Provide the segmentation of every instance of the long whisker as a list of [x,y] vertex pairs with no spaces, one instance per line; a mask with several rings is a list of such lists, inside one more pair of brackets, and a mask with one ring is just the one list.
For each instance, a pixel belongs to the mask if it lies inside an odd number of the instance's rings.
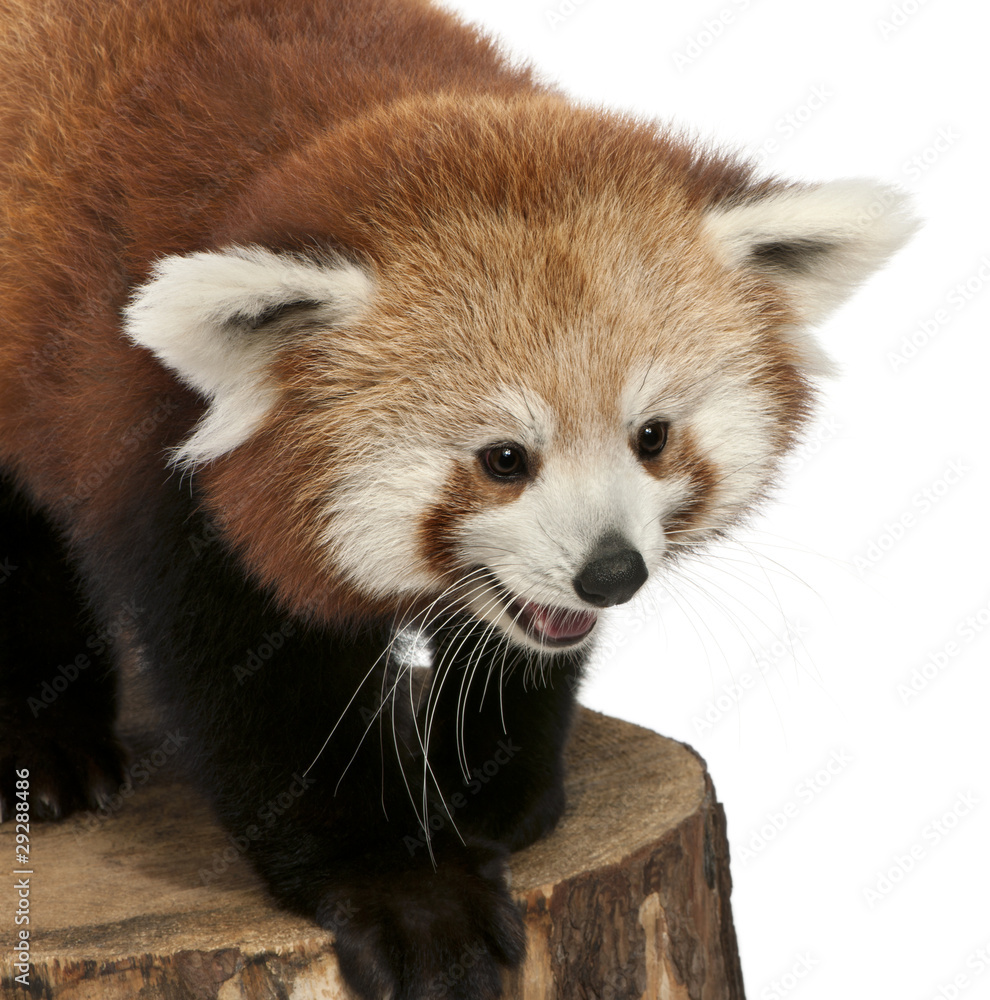
[[[315,758],[303,773],[305,777],[316,764],[367,682],[383,662],[387,662],[392,656],[398,637],[398,632],[394,631],[390,641],[374,661],[361,679],[334,725],[331,729]],[[401,670],[388,693],[384,694],[384,683],[387,670],[383,677],[383,694],[378,708],[370,720],[351,757],[345,766],[338,780],[336,788],[339,789],[340,782],[346,773],[375,721],[379,718],[384,705],[394,693],[402,678]],[[415,624],[417,618],[427,615],[444,598],[464,586],[465,580],[461,579],[451,584],[419,615],[415,616],[409,624]]]

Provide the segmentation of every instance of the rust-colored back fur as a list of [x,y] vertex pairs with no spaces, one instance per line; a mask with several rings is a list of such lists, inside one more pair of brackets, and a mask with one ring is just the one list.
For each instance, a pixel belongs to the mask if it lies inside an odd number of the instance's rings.
[[[5,307],[0,345],[0,463],[16,470],[22,481],[74,534],[88,535],[136,484],[158,470],[161,447],[176,443],[200,411],[200,404],[147,354],[121,337],[119,314],[131,287],[146,276],[151,261],[161,255],[216,245],[233,199],[255,174],[326,128],[409,89],[516,92],[531,88],[528,72],[507,70],[491,43],[424,3],[299,0],[272,4],[265,0],[62,0],[44,4],[6,0],[0,6],[0,231],[0,299]],[[144,435],[134,433],[163,402],[172,415]]]
[[[904,240],[911,226],[895,193],[861,182],[800,186],[755,179],[748,167],[651,124],[570,103],[451,16],[419,0],[0,0],[0,534],[23,567],[3,588],[0,622],[0,821],[12,813],[14,772],[30,771],[33,819],[95,805],[124,780],[109,663],[65,670],[91,642],[87,613],[139,653],[161,717],[191,745],[185,752],[218,814],[280,903],[333,931],[340,970],[356,996],[425,998],[447,988],[459,1000],[497,1000],[502,974],[523,962],[525,930],[504,878],[504,858],[551,831],[565,811],[563,751],[581,677],[604,610],[627,602],[672,559],[728,529],[762,499],[811,402],[810,378],[828,365],[807,331]],[[428,637],[432,673],[417,708],[395,640],[412,627]],[[475,793],[469,774],[504,751],[506,737],[526,747]],[[266,819],[305,771],[305,796]],[[583,976],[595,963],[581,951],[570,962]]]
[[[258,170],[337,122],[414,87],[514,92],[530,87],[528,73],[507,70],[489,42],[424,3],[298,0],[271,5],[267,0],[67,0],[43,4],[3,1],[0,12],[0,205],[3,211],[0,250],[0,293],[6,318],[0,348],[0,461],[18,466],[47,504],[65,511],[84,491],[89,474],[117,451],[121,431],[146,419],[149,401],[163,393],[191,403],[143,352],[120,339],[118,314],[132,285],[145,277],[153,258],[212,244],[232,198]],[[80,411],[102,414],[95,425],[79,426]]]
[[[160,256],[256,241],[280,250],[333,246],[371,266],[380,287],[371,316],[323,348],[316,344],[281,360],[282,384],[310,387],[277,413],[257,439],[203,471],[200,480],[249,566],[294,604],[315,603],[331,615],[360,603],[319,555],[320,505],[333,487],[331,459],[348,462],[347,443],[326,441],[328,426],[367,427],[368,413],[349,411],[345,385],[380,383],[357,404],[390,413],[449,412],[444,400],[479,398],[489,375],[504,365],[555,400],[565,421],[586,421],[589,390],[612,401],[652,329],[673,330],[662,350],[684,358],[681,381],[724,361],[731,340],[692,338],[664,309],[663,282],[697,288],[713,328],[732,329],[742,300],[750,331],[763,331],[758,375],[782,436],[804,412],[807,391],[788,348],[771,334],[790,314],[768,285],[734,276],[696,241],[702,208],[754,191],[747,168],[622,118],[575,108],[534,83],[527,69],[510,68],[488,41],[427,4],[310,0],[63,0],[46,5],[50,18],[40,18],[32,0],[0,6],[5,33],[0,50],[0,195],[4,213],[0,268],[5,327],[0,347],[0,460],[77,540],[105,531],[120,503],[162,477],[162,450],[180,442],[202,411],[202,402],[120,333],[120,309]],[[547,370],[547,344],[570,320],[567,369]],[[711,483],[714,474],[684,441],[679,460],[688,474]],[[473,332],[460,363],[454,330],[465,319]],[[422,310],[409,324],[410,292]],[[724,296],[701,295],[722,282]],[[419,385],[409,372],[430,373]]]

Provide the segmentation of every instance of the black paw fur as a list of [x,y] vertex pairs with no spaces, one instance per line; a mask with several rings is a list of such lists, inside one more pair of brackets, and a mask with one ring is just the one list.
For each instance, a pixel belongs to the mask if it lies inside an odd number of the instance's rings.
[[118,790],[123,781],[123,750],[110,731],[94,724],[72,723],[57,720],[50,726],[35,720],[29,728],[0,710],[0,821],[11,820],[14,810],[16,771],[29,771],[31,818],[37,821],[60,819],[76,811],[99,807],[110,794]]
[[505,852],[493,845],[472,845],[438,858],[435,870],[427,858],[415,867],[376,871],[372,862],[364,875],[357,875],[352,883],[342,882],[326,893],[316,912],[318,923],[334,931],[339,964],[346,981],[362,1000],[436,1000],[495,1000],[502,996],[502,972],[520,965],[525,953],[525,932],[522,916],[505,883]]

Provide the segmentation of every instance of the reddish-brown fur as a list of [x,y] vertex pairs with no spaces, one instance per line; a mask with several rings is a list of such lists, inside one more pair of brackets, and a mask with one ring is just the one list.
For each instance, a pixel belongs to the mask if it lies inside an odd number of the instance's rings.
[[[124,496],[138,494],[161,473],[161,452],[186,436],[203,405],[145,352],[121,337],[119,311],[159,256],[259,240],[276,249],[339,247],[371,267],[380,289],[371,316],[339,335],[330,358],[314,343],[278,360],[276,379],[299,390],[252,441],[198,474],[207,497],[249,568],[295,606],[306,604],[333,618],[368,605],[319,553],[315,538],[334,463],[351,460],[325,427],[367,423],[334,386],[379,383],[354,405],[400,414],[441,405],[446,393],[478,398],[502,363],[557,402],[564,430],[588,422],[585,389],[600,384],[608,409],[636,353],[629,338],[659,325],[664,299],[649,288],[668,270],[686,290],[725,286],[724,304],[709,305],[710,316],[742,307],[763,341],[762,373],[782,446],[807,407],[807,391],[790,348],[773,332],[790,314],[770,285],[731,274],[697,242],[700,209],[756,190],[745,167],[619,117],[575,108],[502,61],[489,42],[423,2],[230,0],[60,0],[50,22],[38,17],[33,0],[2,0],[0,17],[8,27],[0,55],[0,181],[5,237],[0,248],[0,296],[5,310],[0,355],[0,460],[77,541],[103,531]],[[610,334],[577,330],[569,364],[554,375],[537,362],[558,333],[547,317],[574,315],[578,307]],[[435,371],[459,348],[448,332],[465,318],[476,331],[453,383],[436,380],[429,391],[408,381],[409,370]],[[730,344],[687,339],[660,345],[675,356],[730,351]],[[121,443],[163,402],[170,414],[132,446]],[[680,460],[701,488],[711,477],[685,451]],[[525,313],[526,287],[536,280],[543,312]],[[426,305],[409,324],[410,292]],[[437,535],[430,560],[442,564],[444,545]],[[445,275],[444,303],[433,302],[435,285]],[[473,315],[474,303],[488,300],[488,313]]]
[[[14,768],[30,769],[33,797],[54,817],[95,802],[123,778],[109,661],[76,678],[54,705],[34,697],[87,636],[83,597],[105,629],[123,601],[141,606],[128,628],[163,717],[188,736],[194,772],[232,837],[251,829],[303,768],[317,785],[246,848],[277,900],[334,932],[341,973],[362,997],[426,998],[457,967],[451,997],[496,1000],[502,970],[521,964],[525,931],[502,874],[505,857],[551,831],[564,812],[563,748],[600,610],[628,601],[667,560],[729,528],[763,497],[811,402],[810,375],[828,366],[804,332],[903,240],[910,226],[893,194],[860,183],[791,188],[653,124],[574,105],[501,57],[491,42],[422,0],[0,0],[0,532],[26,567],[3,593],[4,662],[0,690],[0,822],[14,798]],[[425,631],[433,667],[419,709],[407,702],[406,662],[393,653],[399,627]],[[491,759],[504,736],[521,738],[526,751],[465,804],[466,764]],[[240,670],[260,634],[272,661]]]

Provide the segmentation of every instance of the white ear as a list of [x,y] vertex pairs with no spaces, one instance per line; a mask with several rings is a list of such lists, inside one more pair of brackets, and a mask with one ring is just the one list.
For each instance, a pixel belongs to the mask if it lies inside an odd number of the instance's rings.
[[352,317],[372,296],[372,284],[366,273],[354,264],[333,256],[320,260],[274,253],[261,247],[234,247],[221,251],[167,257],[156,263],[150,280],[135,291],[124,313],[125,331],[132,340],[150,350],[211,404],[191,437],[176,451],[172,461],[191,467],[222,455],[251,437],[276,399],[265,373],[293,317],[333,327]]
[[910,211],[909,198],[897,189],[864,180],[847,180],[812,186],[792,186],[753,195],[745,200],[714,208],[706,218],[706,228],[729,266],[751,269],[781,287],[803,327],[818,323],[849,296],[857,286],[904,244],[919,224]]

